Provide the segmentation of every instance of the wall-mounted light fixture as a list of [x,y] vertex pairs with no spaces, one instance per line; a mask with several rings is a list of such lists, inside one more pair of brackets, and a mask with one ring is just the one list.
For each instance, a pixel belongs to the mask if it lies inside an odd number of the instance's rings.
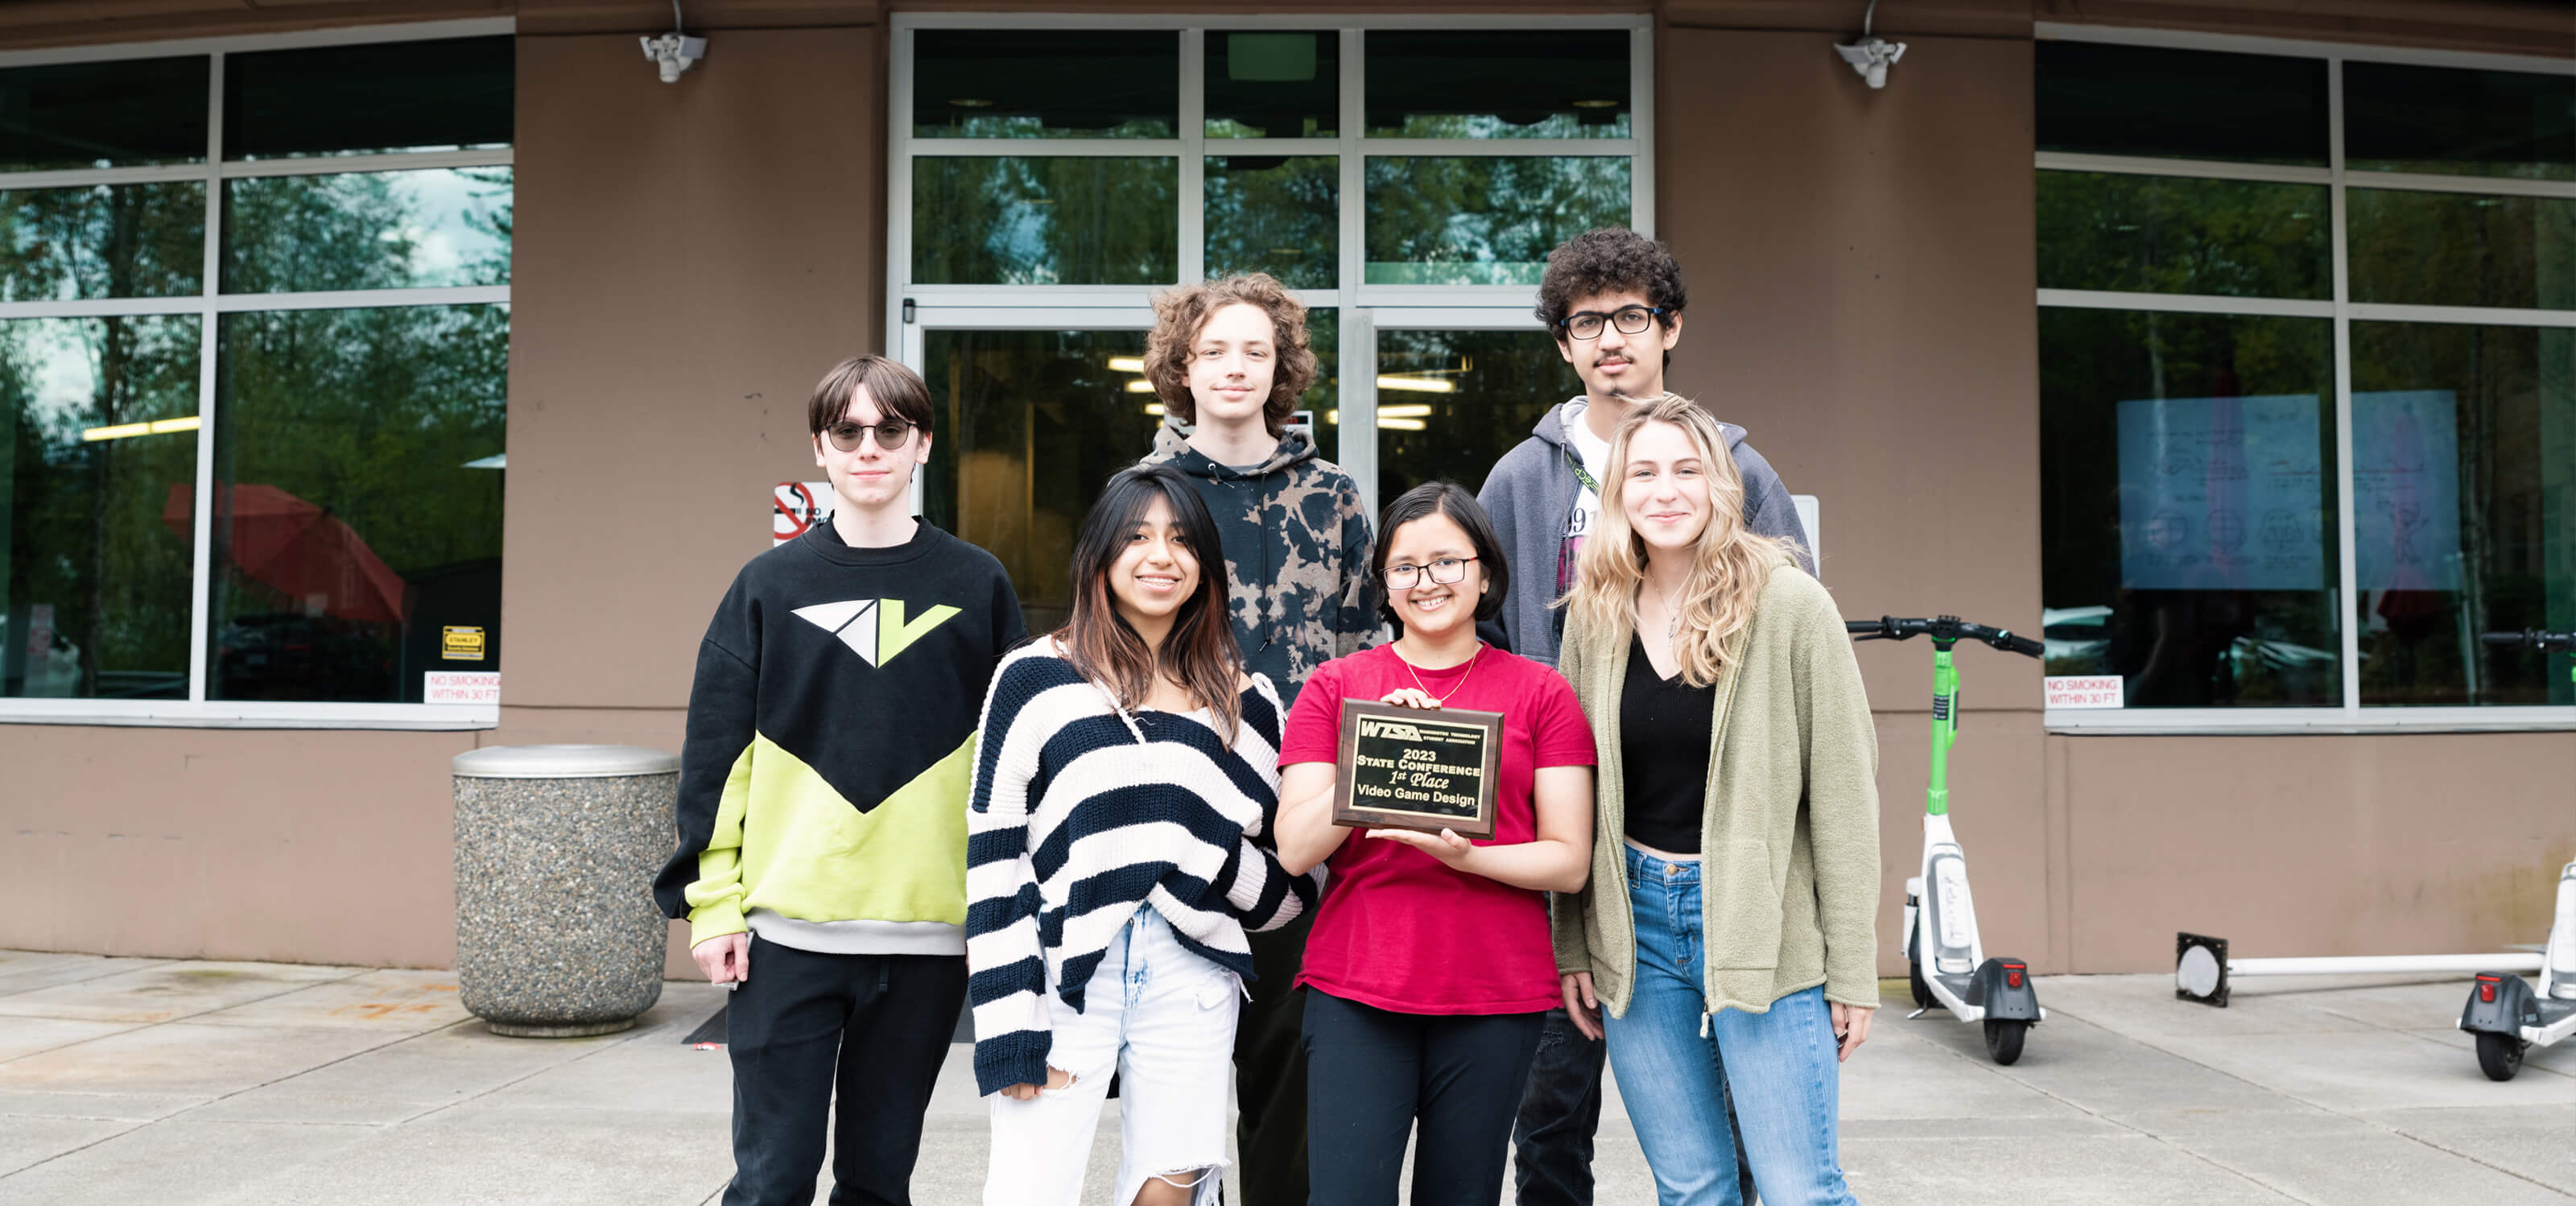
[[1870,32],[1877,0],[1871,0],[1864,16],[1864,28],[1861,40],[1854,44],[1837,44],[1834,49],[1840,57],[1865,79],[1868,87],[1875,90],[1884,88],[1888,69],[1900,59],[1906,50],[1905,43],[1893,43],[1874,36]]
[[679,0],[673,0],[675,30],[662,36],[639,38],[644,56],[658,65],[662,83],[674,83],[699,60],[705,56],[707,43],[706,38],[685,36]]

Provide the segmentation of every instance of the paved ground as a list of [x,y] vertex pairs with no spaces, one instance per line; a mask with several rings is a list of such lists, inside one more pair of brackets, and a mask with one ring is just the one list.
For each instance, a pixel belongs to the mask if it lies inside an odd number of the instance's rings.
[[[635,1031],[592,1040],[538,1041],[494,1038],[463,1013],[445,973],[263,964],[176,962],[0,952],[0,1204],[77,1203],[581,1203],[694,1206],[712,1199],[727,1177],[728,1062],[678,1041],[719,1005],[709,986],[673,983]],[[2163,976],[2047,978],[2040,989],[2053,1014],[2015,1068],[1990,1065],[1975,1030],[1948,1021],[1887,1015],[1843,1077],[1843,1158],[1864,1203],[2380,1203],[2449,1200],[2494,1205],[2576,1201],[2576,1043],[2532,1055],[2519,1080],[2495,1085],[2478,1074],[2467,1037],[2450,1028],[2466,988],[2458,981],[2255,981],[2223,1012],[2176,1002]],[[958,1048],[935,1104],[916,1196],[928,1206],[975,1202],[986,1153],[984,1118]],[[1599,1163],[1602,1203],[1651,1203],[1652,1187],[1619,1105],[1607,1109]],[[1104,1126],[1090,1202],[1103,1201],[1115,1114]]]

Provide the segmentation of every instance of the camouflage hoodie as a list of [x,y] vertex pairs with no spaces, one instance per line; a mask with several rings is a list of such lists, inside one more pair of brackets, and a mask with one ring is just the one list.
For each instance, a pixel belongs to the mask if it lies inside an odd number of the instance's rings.
[[1189,477],[1214,518],[1227,560],[1233,628],[1250,671],[1266,674],[1279,687],[1284,707],[1320,663],[1367,648],[1382,639],[1378,592],[1369,575],[1374,537],[1355,481],[1339,467],[1318,457],[1310,434],[1291,430],[1268,459],[1247,469],[1219,465],[1187,444],[1190,427],[1167,419],[1146,462],[1171,464]]

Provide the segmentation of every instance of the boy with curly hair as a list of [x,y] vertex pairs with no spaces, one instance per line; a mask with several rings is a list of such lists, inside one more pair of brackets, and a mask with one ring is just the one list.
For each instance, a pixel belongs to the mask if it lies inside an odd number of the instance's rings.
[[[1184,473],[1216,521],[1226,560],[1232,626],[1248,670],[1268,675],[1287,706],[1318,665],[1378,643],[1378,592],[1369,572],[1374,540],[1358,487],[1347,471],[1319,457],[1313,436],[1286,423],[1317,374],[1303,304],[1273,276],[1255,273],[1177,287],[1156,297],[1157,324],[1148,340],[1144,367],[1167,414],[1147,462],[1169,462]],[[1307,1201],[1306,1096],[1300,999],[1290,988],[1301,962],[1312,915],[1280,929],[1249,936],[1257,976],[1237,1031],[1238,1144],[1245,1206],[1302,1206]]]

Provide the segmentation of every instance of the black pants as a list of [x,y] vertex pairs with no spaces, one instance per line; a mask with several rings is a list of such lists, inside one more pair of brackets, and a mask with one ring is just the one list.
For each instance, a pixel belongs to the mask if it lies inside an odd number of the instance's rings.
[[[1583,1037],[1564,1008],[1549,1011],[1513,1130],[1516,1206],[1592,1206],[1594,1185],[1591,1168],[1601,1108],[1606,1042]],[[1739,1161],[1740,1195],[1746,1206],[1754,1206],[1757,1200],[1749,1162]],[[1729,1091],[1726,1106],[1731,1132],[1735,1113]]]
[[748,979],[731,996],[726,1021],[734,1077],[733,1139],[737,1169],[722,1198],[725,1206],[802,1206],[811,1202],[825,1152],[825,1126],[832,1122],[834,1206],[908,1206],[925,1113],[965,997],[966,969],[963,956],[821,954],[770,943],[753,937]]
[[1302,1036],[1304,990],[1292,990],[1313,918],[1312,911],[1280,930],[1248,935],[1256,978],[1238,1020],[1234,1056],[1237,1073],[1239,1174],[1244,1206],[1306,1206],[1309,1200],[1307,1125],[1308,1075]]
[[1408,1136],[1417,1126],[1411,1206],[1492,1206],[1500,1197],[1511,1131],[1545,1014],[1425,1015],[1392,1013],[1310,990],[1306,995],[1304,1039],[1309,1056],[1309,1172],[1314,1202],[1336,1206],[1394,1206]]

